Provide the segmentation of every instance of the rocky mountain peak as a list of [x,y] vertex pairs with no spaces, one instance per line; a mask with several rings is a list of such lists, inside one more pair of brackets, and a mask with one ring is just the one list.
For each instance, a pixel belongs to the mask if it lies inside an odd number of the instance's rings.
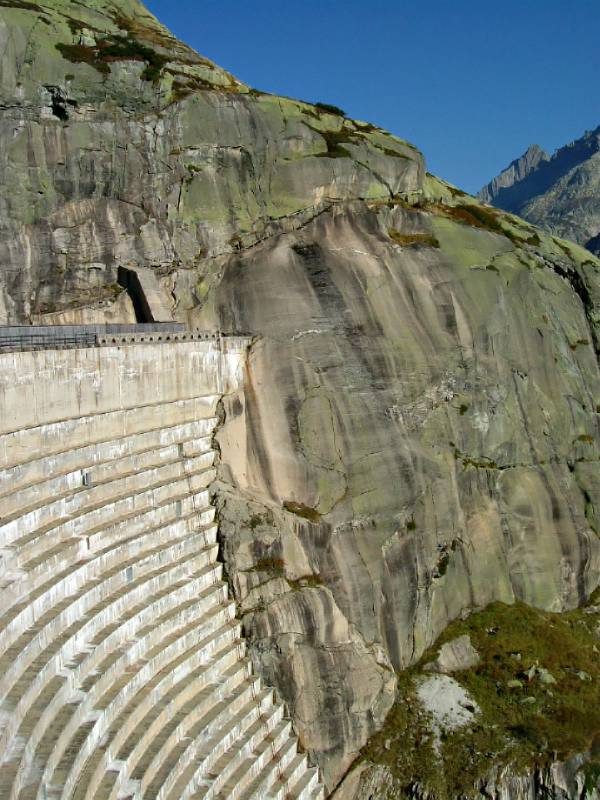
[[560,236],[571,239],[597,253],[600,230],[600,127],[584,132],[580,138],[560,148],[550,157],[536,145],[530,147],[524,155],[517,159],[480,191],[479,197],[484,201],[516,214]]
[[478,196],[482,201],[493,204],[495,199],[502,190],[509,188],[523,179],[537,168],[540,162],[549,160],[548,154],[537,144],[532,144],[527,149],[523,155],[513,161],[503,170],[488,184],[480,190]]

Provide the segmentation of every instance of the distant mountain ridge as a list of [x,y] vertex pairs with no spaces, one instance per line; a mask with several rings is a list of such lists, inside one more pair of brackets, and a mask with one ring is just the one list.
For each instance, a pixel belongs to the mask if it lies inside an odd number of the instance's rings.
[[479,199],[516,214],[558,235],[575,241],[596,253],[600,253],[600,126],[592,131],[588,131],[579,139],[559,149],[550,157],[537,145],[531,145],[524,154],[513,162],[479,192]]
[[531,144],[523,155],[513,161],[489,183],[479,192],[480,199],[491,204],[493,204],[496,197],[508,190],[516,184],[525,179],[529,174],[535,170],[542,161],[548,161],[550,157],[538,144]]

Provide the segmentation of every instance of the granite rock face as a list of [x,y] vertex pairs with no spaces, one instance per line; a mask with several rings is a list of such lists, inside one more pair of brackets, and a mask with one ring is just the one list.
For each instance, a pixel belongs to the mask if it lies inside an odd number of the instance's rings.
[[468,635],[463,635],[442,645],[436,660],[426,665],[425,669],[436,672],[447,673],[469,669],[477,665],[479,661],[479,656],[476,649],[474,648]]
[[519,215],[533,223],[559,236],[571,239],[586,247],[593,253],[600,254],[600,127],[585,133],[583,137],[558,150],[550,157],[536,145],[531,146],[524,155],[517,159],[480,191],[479,196],[483,201]]
[[[250,356],[245,406],[231,402],[221,446],[231,483],[252,497],[252,502],[222,509],[230,534],[226,538],[232,573],[250,573],[239,597],[251,592],[247,625],[271,669],[270,678],[285,681],[304,703],[306,682],[297,678],[297,641],[304,646],[326,596],[365,647],[360,671],[346,673],[340,686],[340,647],[321,641],[313,645],[322,655],[309,670],[319,686],[331,687],[328,706],[314,697],[314,715],[298,718],[310,747],[316,741],[331,784],[385,710],[388,696],[379,676],[387,661],[395,671],[412,664],[463,608],[517,599],[557,611],[578,605],[597,584],[599,549],[592,492],[597,485],[596,420],[597,365],[590,320],[572,283],[559,274],[572,262],[549,237],[540,245],[517,245],[506,237],[428,211],[360,202],[332,208],[297,232],[265,242],[230,260],[215,293],[215,316],[198,316],[235,328],[263,333]],[[441,246],[397,245],[388,233],[434,238]],[[365,715],[364,666],[370,660],[371,707]],[[573,248],[582,260],[581,275],[592,279],[592,258]],[[351,640],[344,626],[339,645]]]
[[[600,788],[586,781],[585,766],[589,759],[585,756],[575,756],[567,762],[557,762],[548,768],[537,769],[529,775],[519,774],[507,769],[492,771],[488,777],[473,787],[470,798],[484,798],[491,800],[571,800],[578,798],[585,800],[596,800],[600,795]],[[333,795],[334,800],[439,800],[438,796],[423,790],[417,784],[408,790],[398,785],[391,771],[387,767],[362,764],[341,786]]]
[[256,92],[179,43],[138,2],[6,2],[1,3],[0,236],[0,321],[67,320],[78,314],[99,321],[132,312],[116,283],[119,267],[152,267],[172,302],[171,313],[195,326],[253,334],[244,396],[231,395],[223,401],[219,501],[223,553],[256,664],[287,700],[301,740],[322,766],[328,786],[333,788],[393,704],[397,671],[411,665],[464,608],[517,599],[555,611],[578,606],[597,585],[600,564],[598,415],[600,386],[597,357],[600,289],[599,262],[586,251],[487,207],[426,173],[422,155],[413,146],[368,123],[353,121],[304,103]]
[[55,313],[69,306],[109,304],[117,291],[117,266],[151,266],[166,278],[181,268],[193,273],[192,285],[184,284],[180,315],[203,298],[208,288],[197,279],[215,259],[273,234],[282,223],[293,227],[332,202],[358,196],[381,197],[406,188],[418,188],[423,162],[415,149],[368,126],[355,125],[306,105],[254,92],[174,39],[138,2],[109,3],[98,0],[84,5],[64,0],[43,5],[7,0],[0,7],[1,77],[0,182],[2,290],[0,321],[28,321],[34,314]]

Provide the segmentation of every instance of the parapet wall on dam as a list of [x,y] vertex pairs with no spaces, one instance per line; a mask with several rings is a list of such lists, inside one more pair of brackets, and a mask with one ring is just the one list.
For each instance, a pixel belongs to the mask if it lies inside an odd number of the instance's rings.
[[[52,331],[44,342],[42,329],[18,333],[13,352],[0,334],[0,797],[7,800],[122,800],[204,798],[322,798],[317,772],[300,752],[282,705],[254,674],[218,559],[217,527],[208,489],[215,476],[213,440],[218,399],[241,384],[248,339],[147,326],[125,331],[98,330]],[[67,339],[72,335],[89,337],[85,344]],[[66,335],[61,347],[52,336]]]

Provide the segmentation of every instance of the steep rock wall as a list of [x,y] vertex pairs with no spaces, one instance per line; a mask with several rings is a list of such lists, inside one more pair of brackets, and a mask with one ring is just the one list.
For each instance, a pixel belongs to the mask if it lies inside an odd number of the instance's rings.
[[[269,676],[283,685],[307,743],[319,752],[332,782],[392,704],[395,671],[412,664],[462,609],[517,599],[555,611],[577,606],[597,586],[600,551],[595,513],[598,502],[597,416],[598,368],[586,311],[573,286],[532,250],[521,255],[505,237],[400,207],[383,212],[361,204],[325,213],[297,234],[279,238],[231,261],[218,290],[216,304],[222,323],[264,332],[250,357],[243,422],[236,417],[241,407],[226,409],[235,420],[219,439],[230,482],[244,490],[242,497],[222,498],[228,558],[256,652]],[[401,247],[388,238],[390,228],[436,237],[441,247]],[[244,459],[235,458],[238,439],[245,439]]]
[[514,160],[503,170],[488,184],[479,191],[478,197],[485,202],[493,204],[496,197],[506,190],[508,190],[516,184],[522,181],[542,163],[549,160],[549,155],[538,145],[534,144],[529,146],[522,156]]

